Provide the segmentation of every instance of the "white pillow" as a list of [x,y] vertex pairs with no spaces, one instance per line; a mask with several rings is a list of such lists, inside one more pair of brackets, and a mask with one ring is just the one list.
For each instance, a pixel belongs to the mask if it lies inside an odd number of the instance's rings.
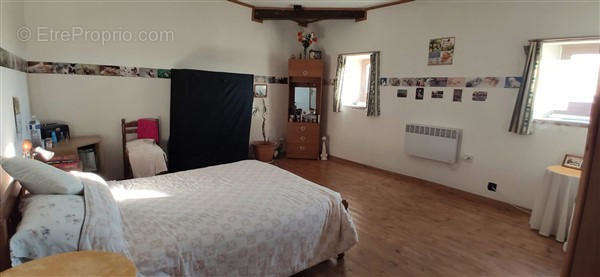
[[0,159],[0,164],[5,171],[12,177],[17,180],[32,194],[80,194],[83,189],[83,184],[79,179],[71,174],[36,160],[17,157],[5,158]]
[[30,195],[22,200],[20,210],[22,213],[22,218],[18,226],[15,234],[10,238],[10,253],[13,266],[35,259],[66,252],[77,251],[79,242],[80,234],[84,218],[84,201],[83,196],[77,195]]

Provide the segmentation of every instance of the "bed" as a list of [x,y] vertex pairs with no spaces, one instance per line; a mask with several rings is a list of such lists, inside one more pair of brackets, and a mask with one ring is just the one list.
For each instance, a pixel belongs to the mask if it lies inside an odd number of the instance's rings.
[[85,216],[79,239],[79,250],[102,250],[122,253],[133,260],[141,274],[151,276],[172,275],[199,276],[289,276],[345,252],[358,242],[358,236],[345,202],[338,193],[271,165],[252,160],[150,177],[106,182],[96,175],[81,173],[79,176],[84,184]]

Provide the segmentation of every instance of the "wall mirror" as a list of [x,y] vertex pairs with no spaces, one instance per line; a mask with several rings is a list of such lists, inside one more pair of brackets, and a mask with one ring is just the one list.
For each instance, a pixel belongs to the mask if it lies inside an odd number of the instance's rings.
[[300,113],[304,115],[313,115],[317,113],[316,110],[317,102],[316,104],[317,98],[317,89],[313,87],[294,87],[294,103],[296,110],[296,114]]

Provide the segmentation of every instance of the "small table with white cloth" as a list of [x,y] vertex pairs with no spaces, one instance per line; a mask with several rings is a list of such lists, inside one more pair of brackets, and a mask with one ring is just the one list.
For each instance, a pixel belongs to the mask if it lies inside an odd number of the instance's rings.
[[538,230],[541,235],[547,236],[554,235],[556,240],[560,242],[566,241],[571,224],[574,207],[578,189],[581,171],[557,165],[547,167],[541,188],[535,200],[529,223],[531,228]]

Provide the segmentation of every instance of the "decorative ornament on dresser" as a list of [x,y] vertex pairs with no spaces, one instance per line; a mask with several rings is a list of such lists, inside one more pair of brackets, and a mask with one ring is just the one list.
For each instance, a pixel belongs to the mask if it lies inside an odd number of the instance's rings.
[[321,160],[328,160],[328,155],[326,147],[326,138],[324,135],[322,138],[322,151],[320,156]]
[[314,32],[304,34],[303,31],[299,31],[297,34],[298,39],[298,43],[299,41],[303,47],[303,55],[304,59],[308,59],[307,49],[308,49],[313,42],[315,43],[317,42],[317,38]]
[[263,141],[257,141],[253,142],[253,147],[255,156],[257,160],[268,163],[272,162],[276,145],[268,140],[266,133],[266,121],[268,113],[267,104],[265,98],[261,98],[262,102],[262,110],[261,107],[254,106],[252,112],[253,116],[261,112],[262,124],[262,133]]

